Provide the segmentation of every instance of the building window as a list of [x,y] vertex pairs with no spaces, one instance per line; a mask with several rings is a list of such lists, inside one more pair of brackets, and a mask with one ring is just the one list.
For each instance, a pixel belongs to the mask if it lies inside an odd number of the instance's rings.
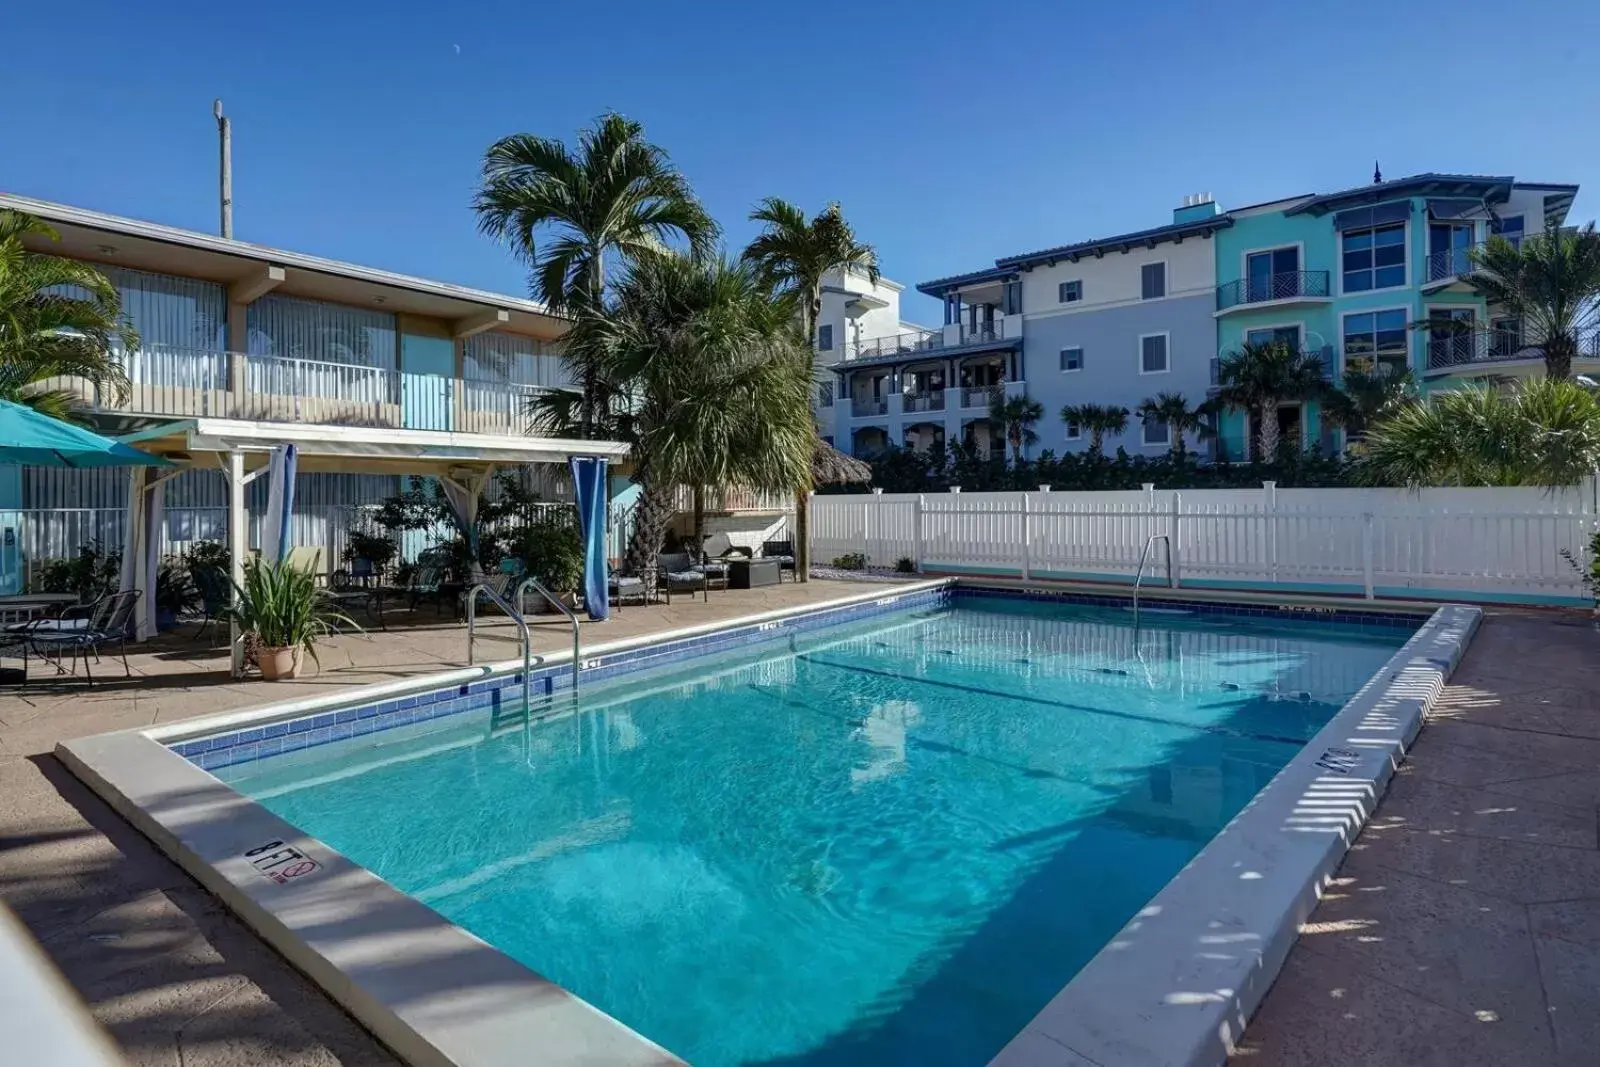
[[1512,358],[1522,347],[1522,326],[1520,317],[1509,316],[1492,319],[1490,325],[1491,332],[1489,346],[1491,358]]
[[832,382],[823,382],[818,385],[818,404],[822,407],[831,407],[834,402],[834,387]]
[[1022,313],[1022,286],[1020,281],[1008,281],[1003,284],[1001,306],[1002,314],[1011,315]]
[[1142,423],[1142,444],[1151,447],[1170,447],[1170,427],[1165,421],[1155,420],[1147,420]]
[[818,331],[817,346],[819,351],[831,351],[833,347],[833,328],[832,324],[826,324],[818,326]]
[[1169,370],[1168,338],[1166,334],[1145,335],[1140,338],[1141,358],[1141,373],[1146,374],[1163,373]]
[[1076,441],[1080,439],[1082,435],[1080,423],[1068,421],[1066,425],[1065,440],[1070,441]]
[[1062,281],[1058,288],[1058,298],[1060,303],[1069,303],[1081,301],[1083,296],[1082,280]]
[[1248,254],[1246,258],[1247,302],[1260,302],[1293,298],[1302,295],[1301,288],[1302,277],[1299,271],[1299,249],[1297,245]]
[[1060,350],[1059,356],[1060,370],[1064,372],[1074,372],[1083,369],[1083,351],[1081,347],[1071,347]]
[[1273,327],[1248,330],[1245,335],[1246,342],[1253,346],[1263,346],[1279,344],[1288,346],[1291,350],[1299,351],[1301,347],[1301,326],[1297,325]]
[[1349,293],[1399,287],[1406,284],[1405,223],[1344,231],[1342,235],[1342,252],[1343,290]]
[[1344,326],[1343,348],[1345,369],[1372,373],[1404,370],[1409,366],[1407,314],[1402,308],[1377,312],[1345,315],[1343,322]]
[[1142,299],[1146,300],[1160,298],[1166,296],[1166,263],[1152,263],[1143,265],[1141,271]]
[[1504,237],[1515,246],[1519,246],[1525,231],[1525,223],[1524,216],[1519,215],[1491,219],[1490,234]]

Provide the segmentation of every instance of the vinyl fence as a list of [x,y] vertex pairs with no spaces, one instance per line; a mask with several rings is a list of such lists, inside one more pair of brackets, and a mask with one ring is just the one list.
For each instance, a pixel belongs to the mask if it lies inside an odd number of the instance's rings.
[[923,571],[1131,583],[1146,553],[1146,582],[1166,583],[1166,543],[1172,546],[1172,580],[1181,586],[1322,592],[1381,597],[1465,598],[1540,603],[1589,603],[1577,569],[1567,557],[1586,561],[1589,539],[1598,527],[1595,483],[1564,489],[1282,489],[1163,491],[1149,485],[1142,491],[1085,493],[1035,492],[817,496],[811,514],[813,558],[821,563],[848,553],[865,553],[873,566],[887,567],[909,558]]

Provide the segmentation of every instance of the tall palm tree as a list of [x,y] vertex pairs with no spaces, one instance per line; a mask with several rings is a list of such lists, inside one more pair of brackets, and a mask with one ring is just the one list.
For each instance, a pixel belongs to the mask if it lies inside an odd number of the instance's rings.
[[1366,482],[1412,486],[1457,485],[1464,486],[1571,485],[1600,469],[1600,401],[1594,393],[1567,379],[1531,379],[1506,392],[1490,387],[1463,387],[1404,402],[1367,429],[1358,468]]
[[1572,360],[1579,350],[1580,335],[1600,325],[1600,238],[1592,222],[1580,229],[1561,229],[1551,224],[1543,233],[1528,235],[1516,246],[1502,236],[1493,236],[1485,245],[1470,251],[1474,271],[1470,281],[1492,303],[1521,320],[1525,337],[1543,347],[1547,377],[1570,378]]
[[1187,454],[1185,436],[1200,431],[1204,424],[1204,412],[1199,408],[1191,408],[1182,393],[1162,392],[1153,397],[1146,399],[1139,404],[1136,412],[1143,421],[1167,424],[1169,431],[1169,449],[1174,459],[1182,460]]
[[997,394],[990,402],[989,419],[999,425],[1012,450],[1012,459],[1014,463],[1021,461],[1024,447],[1034,445],[1039,439],[1034,427],[1043,415],[1043,408],[1040,403],[1025,395],[1008,398]]
[[1343,429],[1350,441],[1360,440],[1373,423],[1394,412],[1402,405],[1418,397],[1419,391],[1416,379],[1409,370],[1376,373],[1358,370],[1347,370],[1338,389],[1326,391],[1322,398],[1323,417],[1331,424]]
[[67,384],[75,379],[86,382],[117,404],[125,398],[128,387],[126,371],[114,348],[117,344],[130,353],[139,347],[139,335],[123,317],[119,295],[105,275],[86,263],[30,252],[22,245],[25,235],[58,241],[59,234],[41,220],[21,212],[0,210],[0,398],[27,405],[57,418],[71,418],[80,400]]
[[763,200],[749,215],[751,220],[762,224],[762,231],[747,245],[742,258],[754,265],[771,289],[793,300],[803,334],[812,342],[820,313],[822,285],[825,277],[830,271],[854,269],[863,272],[874,285],[880,279],[875,248],[858,240],[838,203],[831,203],[809,221],[799,207],[775,196]]
[[[711,254],[720,230],[695,197],[686,178],[673,166],[665,151],[645,140],[642,124],[608,112],[580,134],[575,151],[559,140],[522,132],[497,140],[485,153],[481,186],[473,201],[481,232],[508,243],[530,267],[533,294],[554,310],[575,312],[581,307],[602,305],[609,274],[664,252],[673,240],[683,240],[696,256]],[[581,391],[574,427],[582,437],[593,437],[611,401],[592,369],[579,364],[572,369]]]
[[1129,419],[1129,411],[1122,407],[1087,403],[1075,405],[1066,405],[1061,409],[1060,417],[1064,423],[1077,423],[1081,430],[1090,434],[1089,454],[1097,458],[1103,457],[1103,442],[1106,434],[1120,435],[1126,430]]
[[631,443],[635,480],[642,486],[634,537],[628,549],[628,566],[641,575],[654,569],[678,485],[730,485],[771,490],[808,489],[815,432],[810,405],[811,355],[795,332],[788,306],[774,301],[753,269],[743,264],[675,255],[642,258],[617,283],[610,313],[582,312],[569,335],[570,349],[608,380],[627,391],[628,416],[612,428]]
[[[753,267],[764,283],[790,307],[808,348],[814,343],[824,278],[831,271],[861,270],[874,285],[880,279],[874,247],[859,240],[837,203],[831,203],[809,221],[800,208],[780,198],[770,197],[762,201],[750,215],[751,220],[762,224],[762,230],[743,251],[742,260]],[[807,581],[809,577],[809,486],[796,496],[795,547],[797,580]]]
[[1278,455],[1281,445],[1278,409],[1281,404],[1318,399],[1327,389],[1322,360],[1282,341],[1260,343],[1245,343],[1221,358],[1218,373],[1220,399],[1230,407],[1248,412],[1256,420],[1258,456],[1269,462]]

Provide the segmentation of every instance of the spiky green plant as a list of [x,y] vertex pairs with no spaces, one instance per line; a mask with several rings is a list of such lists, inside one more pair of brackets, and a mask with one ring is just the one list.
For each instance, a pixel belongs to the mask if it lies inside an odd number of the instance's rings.
[[343,629],[360,631],[360,627],[346,615],[338,610],[324,591],[318,587],[312,570],[294,567],[287,562],[275,564],[259,559],[246,564],[243,584],[235,584],[234,603],[227,610],[227,615],[264,648],[296,647],[305,650],[318,665],[316,642]]
[[1281,444],[1278,409],[1281,404],[1318,399],[1327,389],[1322,360],[1281,341],[1260,343],[1244,343],[1220,359],[1218,368],[1219,398],[1230,407],[1248,412],[1256,421],[1258,456],[1269,463],[1277,457]]
[[823,279],[830,271],[857,269],[875,285],[879,278],[876,253],[872,246],[859,241],[837,202],[828,205],[809,221],[799,207],[780,198],[768,197],[752,212],[749,219],[762,224],[763,230],[747,245],[742,258],[756,267],[759,277],[772,291],[792,301],[799,316],[802,332],[811,344],[820,312]]
[[1170,432],[1169,449],[1174,459],[1181,459],[1187,455],[1186,436],[1200,431],[1205,424],[1203,411],[1199,408],[1191,408],[1187,400],[1180,392],[1162,392],[1139,403],[1136,412],[1143,421],[1167,424]]
[[1405,403],[1417,399],[1419,392],[1417,381],[1409,370],[1373,372],[1347,369],[1338,388],[1326,391],[1322,397],[1322,411],[1324,419],[1345,431],[1349,440],[1356,441],[1364,436],[1369,426],[1398,410]]

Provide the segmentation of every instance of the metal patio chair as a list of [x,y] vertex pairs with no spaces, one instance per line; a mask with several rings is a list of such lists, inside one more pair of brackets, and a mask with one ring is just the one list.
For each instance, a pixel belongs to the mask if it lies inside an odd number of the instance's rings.
[[[54,656],[58,672],[75,676],[78,659],[82,657],[87,684],[92,687],[94,683],[90,666],[90,652],[98,661],[101,648],[114,644],[123,661],[126,676],[131,678],[131,668],[126,657],[126,642],[133,637],[136,624],[135,612],[142,594],[138,589],[111,594],[92,604],[79,606],[84,614],[70,617],[71,608],[55,621],[61,625],[51,628],[39,627],[29,634],[30,644],[42,657]],[[61,658],[69,652],[72,657],[72,668],[69,673],[61,667]],[[80,616],[86,625],[76,625]]]

